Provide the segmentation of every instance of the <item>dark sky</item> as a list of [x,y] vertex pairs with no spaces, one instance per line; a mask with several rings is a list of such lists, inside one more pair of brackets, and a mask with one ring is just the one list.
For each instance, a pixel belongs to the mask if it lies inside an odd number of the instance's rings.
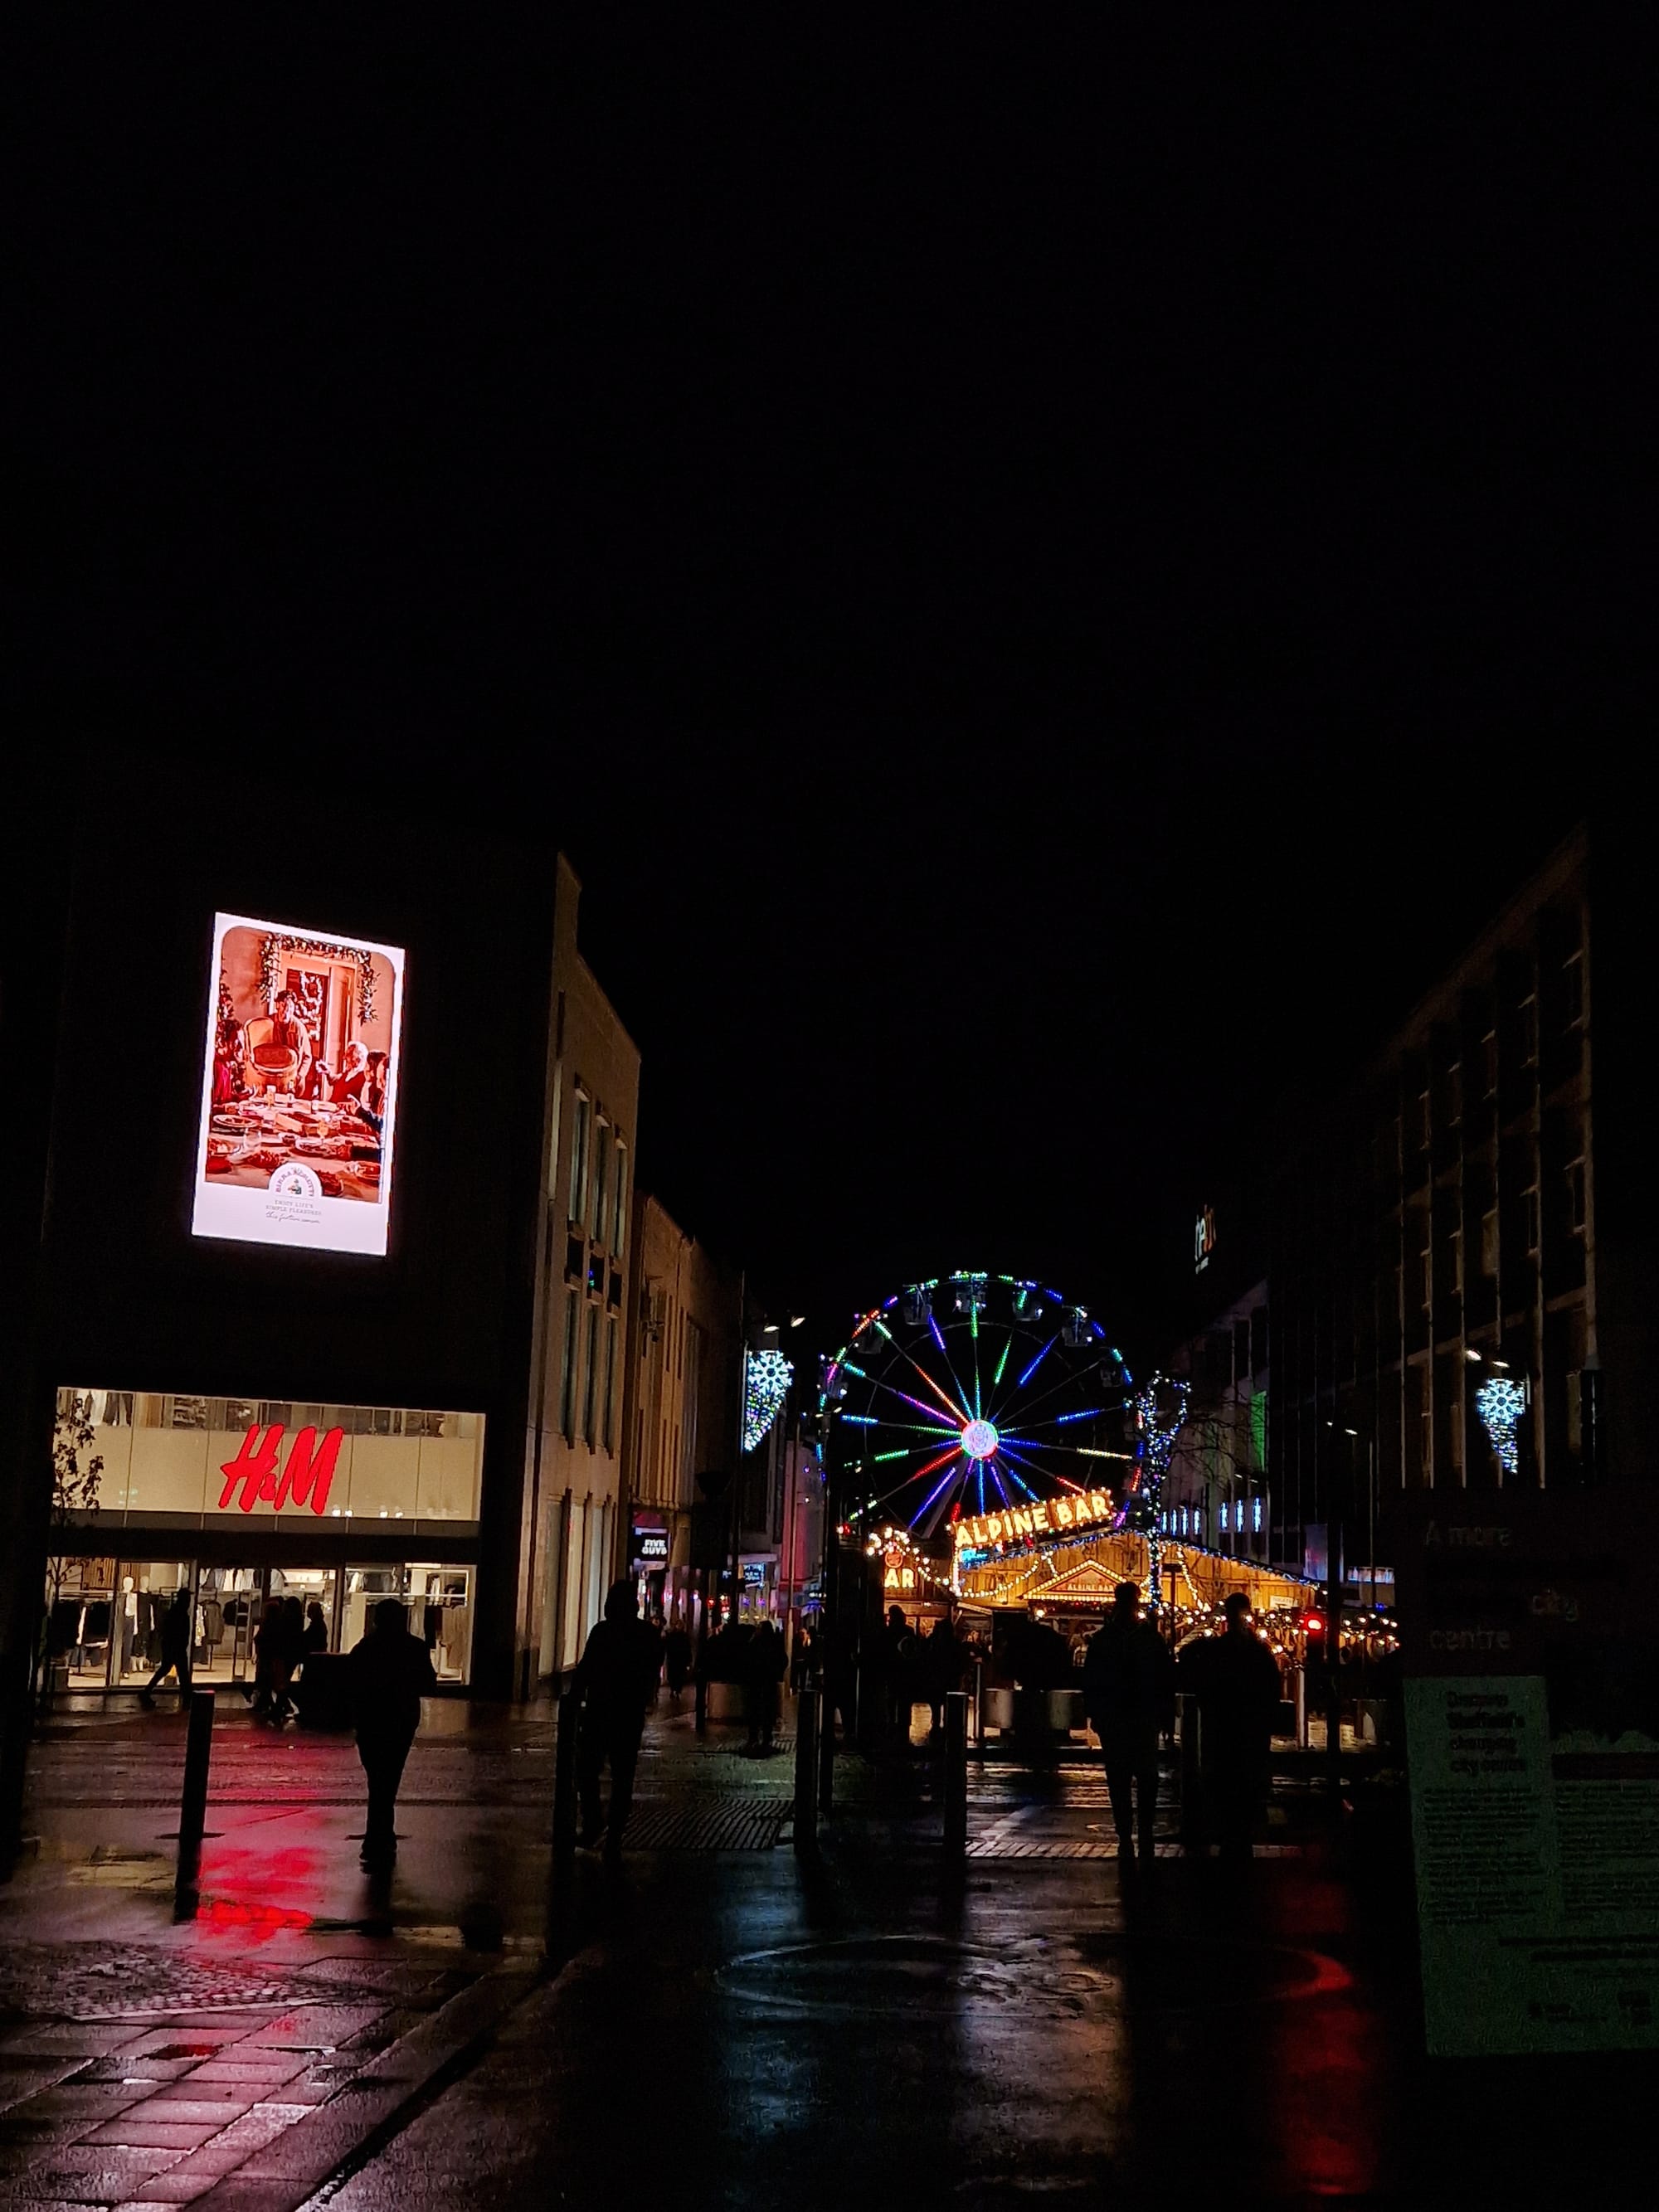
[[1628,57],[1358,28],[1340,46],[1194,18],[1156,49],[1085,37],[1082,14],[1042,25],[975,18],[899,38],[638,18],[612,48],[443,45],[417,27],[198,21],[20,50],[9,75],[21,258],[9,393],[19,727],[49,757],[85,743],[284,772],[322,738],[362,748],[356,836],[375,836],[380,781],[436,840],[463,817],[562,843],[584,876],[583,944],[646,1055],[641,1172],[679,1214],[829,1334],[904,1274],[974,1265],[1049,1277],[1154,1355],[1192,1211],[1323,1067],[1371,1038],[1577,816],[1648,702],[1633,514],[1651,464],[1641,141]]

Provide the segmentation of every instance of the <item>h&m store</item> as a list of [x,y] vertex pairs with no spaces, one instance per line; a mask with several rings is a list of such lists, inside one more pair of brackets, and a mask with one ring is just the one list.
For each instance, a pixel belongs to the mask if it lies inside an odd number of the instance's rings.
[[[394,837],[357,841],[345,879],[329,838],[230,840],[155,806],[146,823],[115,809],[79,851],[63,964],[64,1006],[94,1008],[135,974],[123,1073],[113,1088],[65,1048],[53,1097],[28,1479],[20,1492],[30,1549],[45,1562],[58,1680],[82,1688],[139,1689],[159,1663],[161,1620],[176,1591],[189,1591],[194,1672],[210,1682],[251,1676],[251,1638],[264,1605],[291,1595],[319,1608],[331,1650],[349,1648],[377,1598],[396,1596],[430,1648],[440,1682],[501,1698],[534,1689],[546,1598],[538,1583],[549,1236],[557,1102],[556,933],[574,939],[574,913],[559,910],[556,859],[457,836],[414,868]],[[48,1456],[70,1477],[46,1498]],[[83,1485],[100,1462],[94,1511]]]
[[58,1395],[57,1436],[80,1443],[83,1470],[99,1467],[98,1511],[60,1537],[48,1567],[49,1643],[64,1688],[142,1688],[161,1663],[162,1620],[180,1589],[190,1595],[192,1677],[198,1682],[252,1682],[253,1634],[264,1606],[293,1596],[320,1607],[330,1650],[349,1650],[380,1597],[398,1597],[428,1646],[440,1684],[461,1686],[470,1680],[484,1417],[477,1413],[270,1401],[71,1387]]

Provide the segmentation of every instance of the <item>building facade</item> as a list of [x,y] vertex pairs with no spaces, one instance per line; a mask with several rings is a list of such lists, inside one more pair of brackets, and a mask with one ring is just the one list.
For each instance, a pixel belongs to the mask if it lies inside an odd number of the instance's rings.
[[705,1246],[678,1225],[659,1199],[640,1191],[634,1206],[635,1293],[623,1419],[623,1492],[618,1571],[634,1574],[647,1607],[696,1634],[703,1626],[705,1607],[730,1559],[734,1482],[738,1462],[742,1380],[742,1281]]
[[7,1038],[35,1067],[46,1156],[31,1237],[16,1237],[13,1285],[27,1287],[4,1479],[16,1541],[7,1598],[7,1698],[27,1683],[46,1565],[52,1658],[76,1687],[139,1687],[156,1655],[160,1615],[176,1589],[191,1594],[195,1663],[209,1679],[241,1680],[260,1609],[276,1595],[319,1605],[335,1648],[352,1641],[376,1597],[397,1595],[430,1646],[441,1680],[489,1698],[527,1694],[596,1617],[614,1547],[638,1056],[576,951],[578,881],[541,846],[396,830],[357,841],[343,873],[332,841],[278,832],[238,839],[203,799],[133,787],[76,823],[62,927],[30,997],[8,994],[8,1030],[32,1007],[33,1034]]
[[1269,1274],[1273,1304],[1268,1409],[1276,1555],[1291,1560],[1336,1540],[1347,1560],[1365,1557],[1389,1498],[1411,1488],[1555,1487],[1644,1474],[1650,1453],[1642,1419],[1654,1339],[1653,1266],[1640,1203],[1651,1151],[1644,1066],[1651,930],[1626,831],[1588,828],[1575,834],[1435,987],[1310,1137],[1286,1153],[1272,1183]]

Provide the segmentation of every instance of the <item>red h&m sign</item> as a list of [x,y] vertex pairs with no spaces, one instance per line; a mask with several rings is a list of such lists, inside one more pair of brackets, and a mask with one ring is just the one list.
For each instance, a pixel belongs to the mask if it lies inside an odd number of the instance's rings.
[[219,1509],[228,1508],[240,1481],[240,1509],[246,1514],[261,1503],[271,1504],[278,1512],[290,1502],[301,1506],[308,1501],[315,1516],[325,1513],[344,1432],[339,1426],[328,1430],[319,1446],[314,1427],[302,1428],[295,1437],[279,1481],[276,1471],[284,1425],[273,1424],[262,1431],[257,1423],[249,1427],[235,1460],[221,1464],[225,1480]]

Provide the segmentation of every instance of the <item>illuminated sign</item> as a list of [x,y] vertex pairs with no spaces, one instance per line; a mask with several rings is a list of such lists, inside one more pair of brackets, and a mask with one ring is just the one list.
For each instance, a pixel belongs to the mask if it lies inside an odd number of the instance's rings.
[[1212,1206],[1206,1206],[1199,1214],[1194,1224],[1194,1273],[1201,1273],[1208,1267],[1216,1243],[1216,1230],[1214,1212]]
[[309,1505],[314,1516],[325,1512],[344,1434],[343,1427],[330,1428],[319,1445],[315,1427],[307,1426],[296,1433],[279,1480],[276,1472],[284,1427],[276,1423],[264,1429],[257,1423],[249,1425],[236,1458],[220,1465],[225,1481],[218,1503],[220,1510],[228,1507],[240,1483],[240,1510],[249,1513],[264,1502],[280,1512],[286,1504]]
[[955,1542],[957,1551],[987,1549],[995,1545],[1108,1524],[1117,1510],[1112,1492],[1097,1490],[1043,1500],[1033,1500],[1000,1511],[963,1518],[956,1526]]
[[666,1565],[669,1559],[670,1541],[666,1530],[647,1529],[636,1532],[634,1545],[635,1559],[646,1567]]
[[398,948],[221,914],[215,920],[191,1226],[195,1235],[317,1250],[385,1255],[392,1176],[404,955]]

